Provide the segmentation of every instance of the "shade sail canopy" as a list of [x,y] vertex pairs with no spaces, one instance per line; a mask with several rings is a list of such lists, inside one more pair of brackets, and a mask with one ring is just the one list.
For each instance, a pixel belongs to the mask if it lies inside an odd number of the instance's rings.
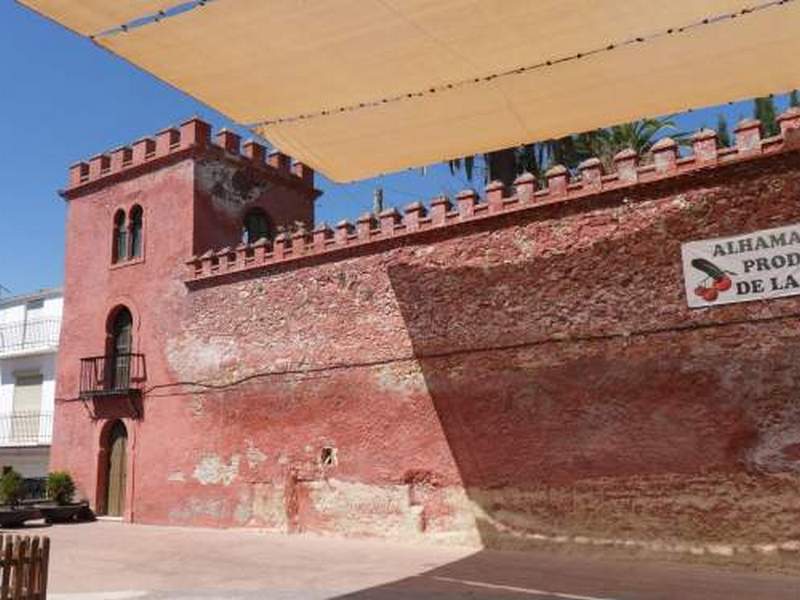
[[98,34],[143,17],[155,14],[162,10],[175,6],[180,0],[33,0],[29,2],[21,2],[43,15],[48,17],[81,34],[89,36]]
[[[648,0],[335,0],[318,2],[278,0],[214,0],[185,12],[95,37],[97,43],[266,137],[276,146],[340,182],[652,116],[800,87],[800,0],[756,3],[752,0],[674,0],[665,3]],[[138,0],[20,0],[24,4],[88,36],[179,3]]]

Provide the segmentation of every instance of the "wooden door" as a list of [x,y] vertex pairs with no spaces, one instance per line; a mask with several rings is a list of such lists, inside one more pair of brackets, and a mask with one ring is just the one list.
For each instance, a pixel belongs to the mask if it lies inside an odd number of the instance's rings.
[[123,423],[118,421],[114,424],[110,433],[109,446],[109,455],[107,486],[106,514],[110,516],[122,516],[125,508],[125,496],[127,473],[127,432]]
[[121,309],[115,318],[113,326],[112,369],[112,390],[124,390],[129,388],[130,382],[131,354],[133,346],[132,331],[132,317],[130,313],[127,309]]

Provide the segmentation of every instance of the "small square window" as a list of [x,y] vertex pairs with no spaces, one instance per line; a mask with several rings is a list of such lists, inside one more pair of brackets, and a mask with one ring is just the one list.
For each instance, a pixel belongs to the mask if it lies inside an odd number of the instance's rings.
[[335,466],[337,463],[337,453],[335,447],[326,446],[321,449],[320,457],[320,461],[322,466]]

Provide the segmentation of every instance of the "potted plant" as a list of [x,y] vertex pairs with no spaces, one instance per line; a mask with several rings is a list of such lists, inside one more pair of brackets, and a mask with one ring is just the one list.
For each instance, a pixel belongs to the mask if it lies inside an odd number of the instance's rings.
[[60,523],[80,520],[90,512],[87,502],[74,502],[75,486],[74,481],[69,473],[65,471],[55,471],[48,474],[46,486],[48,501],[36,505],[47,523]]
[[22,507],[20,504],[25,495],[24,481],[21,475],[11,468],[4,472],[0,480],[0,521],[0,526],[7,527],[22,526],[25,521],[39,517],[39,512],[36,508]]
[[48,474],[46,485],[47,496],[59,505],[67,505],[73,502],[75,487],[74,481],[69,473],[65,471],[55,471]]

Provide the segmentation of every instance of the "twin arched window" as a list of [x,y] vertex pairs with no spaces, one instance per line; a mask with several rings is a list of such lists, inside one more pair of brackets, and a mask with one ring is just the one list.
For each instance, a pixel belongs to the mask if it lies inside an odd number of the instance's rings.
[[140,205],[134,205],[127,215],[123,209],[117,211],[114,217],[114,228],[112,262],[118,263],[142,256],[143,236],[143,211]]
[[271,223],[266,213],[262,209],[254,208],[245,213],[243,223],[242,242],[251,244],[263,238],[271,241],[273,235]]

